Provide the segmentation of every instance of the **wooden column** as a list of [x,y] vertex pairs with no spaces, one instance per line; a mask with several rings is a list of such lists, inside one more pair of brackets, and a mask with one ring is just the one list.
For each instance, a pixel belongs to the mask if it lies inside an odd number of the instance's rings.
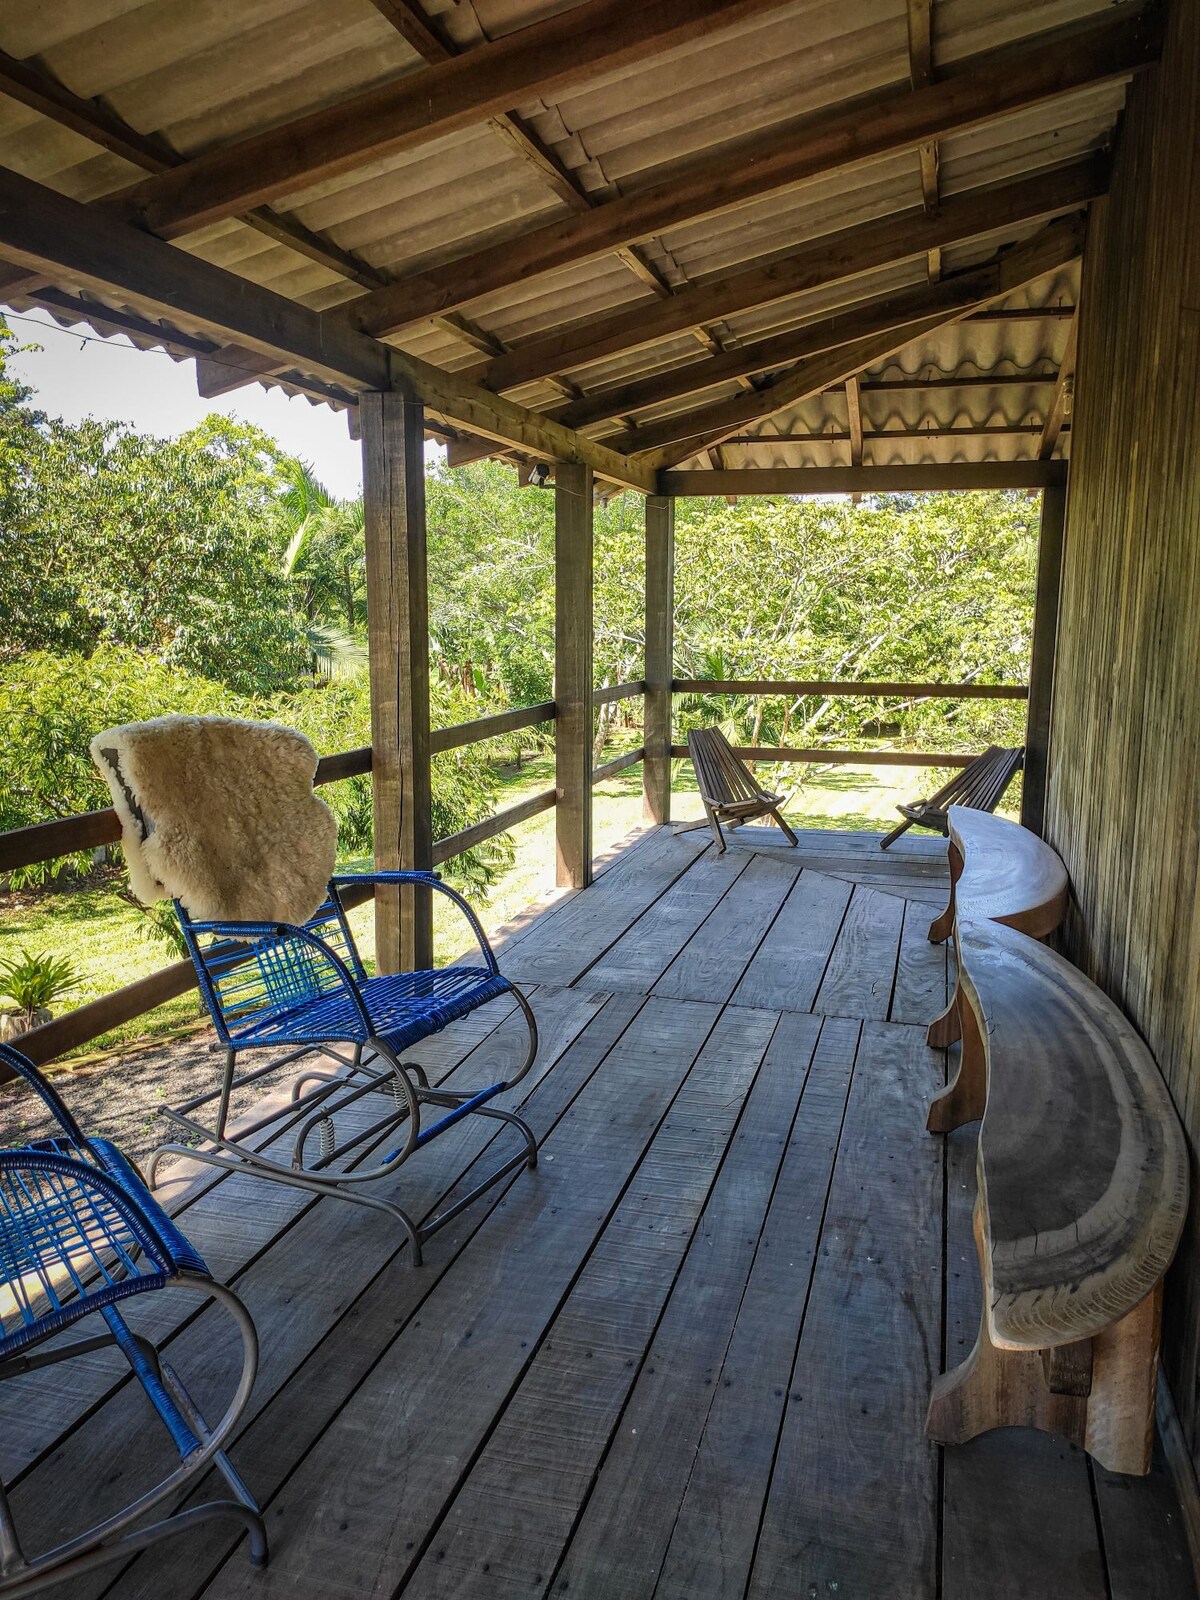
[[583,465],[558,463],[555,478],[556,580],[555,643],[557,884],[581,889],[591,882],[593,625],[593,502],[591,469]]
[[1044,833],[1052,694],[1057,637],[1067,485],[1049,485],[1043,490],[1040,529],[1021,812],[1022,824],[1040,836]]
[[[372,725],[375,865],[380,871],[432,867],[429,712],[428,615],[422,404],[407,392],[364,393],[360,406],[364,476],[365,537]],[[428,968],[432,963],[431,891],[380,889],[376,895],[376,960],[380,973]]]
[[645,604],[644,717],[645,758],[643,764],[644,817],[655,824],[669,824],[671,807],[671,770],[673,647],[674,501],[672,497],[652,496],[646,502]]

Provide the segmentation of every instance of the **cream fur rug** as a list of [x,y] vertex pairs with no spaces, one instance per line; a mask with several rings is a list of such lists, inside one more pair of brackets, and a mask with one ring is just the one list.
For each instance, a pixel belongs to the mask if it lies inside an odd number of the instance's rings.
[[224,718],[172,715],[99,733],[90,743],[91,756],[108,783],[121,824],[130,885],[141,902],[177,897],[196,920],[235,920],[304,923],[324,899],[335,860],[337,825],[333,815],[311,790],[318,758],[310,742],[296,731],[272,724]]

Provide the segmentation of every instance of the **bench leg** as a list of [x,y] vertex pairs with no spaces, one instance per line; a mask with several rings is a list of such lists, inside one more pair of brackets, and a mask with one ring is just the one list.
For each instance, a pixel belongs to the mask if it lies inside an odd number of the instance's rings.
[[958,984],[946,1010],[928,1025],[926,1042],[929,1047],[942,1049],[947,1048],[962,1037],[962,1027],[960,1013],[960,990]]
[[[945,1445],[963,1443],[993,1428],[1025,1426],[1056,1434],[1085,1449],[1103,1466],[1112,1472],[1145,1475],[1151,1466],[1162,1283],[1132,1311],[1095,1339],[1046,1351],[1014,1351],[998,1348],[990,1341],[985,1314],[975,1347],[963,1363],[934,1381],[926,1421],[926,1437]],[[985,1247],[978,1207],[974,1233],[981,1256]]]
[[[983,1117],[986,1101],[986,1059],[978,1022],[971,1006],[960,999],[956,989],[956,1010],[961,1027],[961,1047],[957,1073],[947,1087],[931,1100],[927,1115],[926,1130],[936,1133],[947,1133],[958,1127]],[[946,1019],[940,1017],[934,1027]]]
[[956,904],[956,884],[962,873],[964,864],[962,855],[952,840],[949,845],[948,854],[950,877],[950,892],[948,902],[943,911],[934,919],[929,928],[928,935],[929,942],[937,944],[945,942],[953,932]]

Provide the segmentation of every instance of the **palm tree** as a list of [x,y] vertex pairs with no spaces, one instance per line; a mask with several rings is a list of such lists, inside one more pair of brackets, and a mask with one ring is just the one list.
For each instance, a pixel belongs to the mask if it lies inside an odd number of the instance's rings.
[[366,595],[363,500],[339,500],[317,479],[310,464],[290,459],[285,466],[285,485],[279,501],[282,520],[289,537],[283,560],[284,574],[297,586],[314,672],[329,677],[349,676],[360,669],[367,659],[361,636],[366,625]]

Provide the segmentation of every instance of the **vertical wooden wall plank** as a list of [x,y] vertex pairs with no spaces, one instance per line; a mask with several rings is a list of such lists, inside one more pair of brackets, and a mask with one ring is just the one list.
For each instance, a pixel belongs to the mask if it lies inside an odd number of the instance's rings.
[[671,772],[673,648],[674,498],[654,495],[647,499],[645,513],[646,542],[645,579],[644,743],[646,752],[643,764],[644,815],[647,820],[657,824],[669,823],[671,811]]
[[[1092,206],[1080,304],[1078,371],[1072,422],[1070,496],[1053,701],[1045,832],[1072,874],[1073,903],[1063,934],[1069,954],[1122,1004],[1156,1056],[1185,1125],[1192,1151],[1200,1155],[1200,627],[1200,95],[1200,7],[1175,3],[1169,9],[1161,64],[1130,88],[1108,197]],[[1165,1369],[1192,1457],[1200,1462],[1200,1208],[1194,1207],[1166,1292],[1163,1345]]]
[[[410,393],[384,392],[363,395],[360,407],[364,474],[364,507],[372,725],[375,864],[379,870],[428,869],[432,864],[429,716],[428,614],[422,405]],[[376,959],[379,972],[427,968],[432,964],[431,892],[410,889],[381,889],[376,896]]]
[[593,490],[591,468],[578,464],[558,463],[555,478],[555,699],[557,714],[555,729],[557,806],[556,816],[557,884],[580,889],[590,884],[592,876],[592,829],[593,553]]
[[1053,676],[1058,623],[1064,526],[1067,494],[1066,485],[1048,487],[1042,494],[1033,637],[1022,793],[1021,823],[1041,837],[1044,827]]

